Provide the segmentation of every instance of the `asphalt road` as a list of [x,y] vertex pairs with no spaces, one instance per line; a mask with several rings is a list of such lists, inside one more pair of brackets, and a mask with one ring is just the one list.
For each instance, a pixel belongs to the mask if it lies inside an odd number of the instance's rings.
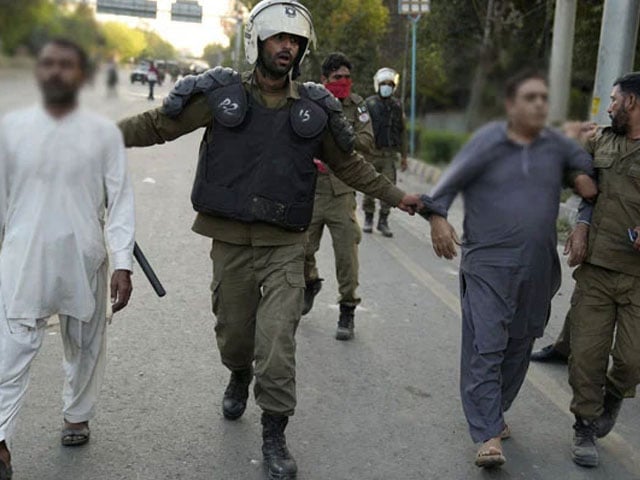
[[[302,319],[298,332],[298,409],[287,430],[288,444],[300,467],[299,480],[407,480],[430,479],[625,480],[640,479],[640,407],[637,400],[625,401],[615,432],[601,442],[601,467],[589,471],[574,465],[570,458],[571,424],[566,367],[533,364],[517,401],[507,416],[514,436],[503,444],[508,462],[500,471],[482,471],[472,464],[476,449],[468,435],[458,394],[459,317],[457,263],[437,259],[431,250],[426,221],[394,210],[390,221],[396,237],[388,240],[377,233],[364,236],[360,251],[362,304],[356,315],[356,340],[339,343],[333,338],[338,311],[336,303],[337,292],[331,246],[325,234],[318,260],[325,281],[312,312]],[[260,411],[251,400],[243,418],[235,423],[223,420],[220,401],[229,375],[219,362],[210,310],[210,241],[189,231],[193,217],[189,196],[201,133],[196,132],[169,144],[130,151],[130,167],[136,191],[137,238],[168,291],[166,298],[157,298],[139,270],[135,272],[132,304],[109,327],[109,361],[97,417],[92,422],[92,441],[85,447],[70,450],[60,446],[61,409],[61,346],[55,321],[32,369],[32,381],[13,446],[15,480],[101,479],[152,480],[255,480],[262,478]],[[145,86],[121,83],[118,97],[107,99],[102,77],[84,93],[83,103],[115,120],[160,104],[146,100]],[[0,70],[0,112],[37,101],[36,89],[28,71]],[[553,339],[560,329],[573,285],[567,268],[562,289],[554,301],[552,318],[542,345]],[[400,175],[400,185],[408,191],[429,191],[411,175]],[[452,220],[460,226],[461,206],[455,203]],[[167,85],[158,88],[158,99],[170,89]]]

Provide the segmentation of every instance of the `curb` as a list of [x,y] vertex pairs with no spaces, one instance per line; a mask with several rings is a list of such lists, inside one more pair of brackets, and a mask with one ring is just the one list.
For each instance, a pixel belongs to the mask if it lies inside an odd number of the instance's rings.
[[408,158],[407,161],[408,165],[407,172],[411,173],[419,178],[426,183],[434,184],[438,181],[442,173],[442,169],[438,167],[428,164],[420,160],[413,158]]

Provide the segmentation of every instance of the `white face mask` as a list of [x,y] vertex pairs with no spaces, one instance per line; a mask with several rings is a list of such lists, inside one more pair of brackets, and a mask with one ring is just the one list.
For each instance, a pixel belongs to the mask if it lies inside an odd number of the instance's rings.
[[393,87],[389,85],[381,85],[379,88],[379,92],[381,97],[386,98],[391,96],[393,92]]

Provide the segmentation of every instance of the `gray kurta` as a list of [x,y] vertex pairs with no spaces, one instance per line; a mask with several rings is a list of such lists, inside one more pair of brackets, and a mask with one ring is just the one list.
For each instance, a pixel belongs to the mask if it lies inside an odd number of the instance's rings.
[[[519,145],[507,138],[506,122],[494,122],[480,129],[458,154],[433,191],[430,204],[436,212],[444,216],[456,195],[462,192],[465,209],[461,272],[482,283],[482,294],[477,302],[469,305],[473,318],[481,320],[485,327],[476,331],[476,344],[480,352],[491,352],[504,349],[508,338],[541,337],[547,321],[551,299],[560,286],[560,266],[557,251],[556,223],[563,180],[567,171],[578,170],[591,174],[591,157],[578,144],[552,129],[545,129],[535,141],[528,145]],[[508,336],[494,334],[504,329],[508,330]]]
[[533,338],[541,336],[547,321],[552,297],[559,288],[561,276],[557,247],[556,221],[562,184],[567,172],[578,170],[591,174],[591,157],[579,145],[553,130],[545,129],[530,145],[520,145],[508,139],[506,122],[495,122],[484,127],[465,145],[435,188],[431,197],[423,197],[429,211],[445,216],[456,194],[463,193],[465,207],[464,230],[460,272],[462,317],[461,392],[463,406],[473,441],[482,442],[499,435],[504,426],[503,414],[514,400],[526,374]]

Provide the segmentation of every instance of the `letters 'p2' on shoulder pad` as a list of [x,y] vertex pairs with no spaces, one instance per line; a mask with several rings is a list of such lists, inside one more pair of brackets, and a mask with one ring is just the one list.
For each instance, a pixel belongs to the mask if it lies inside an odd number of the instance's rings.
[[162,110],[164,114],[170,117],[175,117],[181,113],[185,106],[192,96],[198,93],[206,93],[221,87],[228,86],[237,83],[241,83],[240,75],[237,72],[230,68],[218,66],[203,73],[197,76],[189,75],[178,81],[163,102]]

